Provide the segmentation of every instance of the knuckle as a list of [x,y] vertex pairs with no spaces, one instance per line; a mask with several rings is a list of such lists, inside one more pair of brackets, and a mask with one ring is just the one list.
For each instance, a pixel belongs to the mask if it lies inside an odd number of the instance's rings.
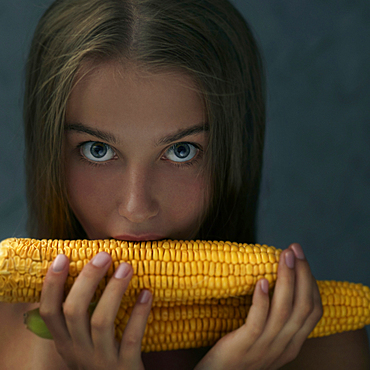
[[85,313],[77,306],[73,304],[67,302],[64,304],[63,311],[65,318],[71,321],[75,321],[80,320],[81,317],[84,316]]
[[252,306],[254,306],[257,310],[261,310],[265,312],[268,311],[268,310],[270,306],[270,300],[268,295],[261,295],[257,294],[257,290],[255,290],[253,295]]
[[43,306],[41,305],[39,309],[39,313],[42,318],[45,319],[51,318],[57,314],[57,312],[55,308],[47,306]]
[[302,316],[307,317],[311,315],[314,309],[314,305],[312,301],[308,302],[307,302],[300,307],[300,311]]
[[279,311],[278,317],[279,321],[284,322],[290,317],[291,313],[291,308],[287,307],[282,307]]
[[97,331],[103,330],[107,328],[112,326],[113,324],[107,317],[101,316],[95,316],[93,315],[91,319],[91,327]]
[[54,275],[49,271],[52,269],[49,269],[45,278],[43,281],[41,299],[41,301],[43,301],[47,298],[51,291],[62,291],[64,288],[64,283],[65,281],[61,275]]
[[263,327],[260,325],[254,322],[247,322],[249,327],[249,335],[254,338],[258,338],[261,334],[263,330]]
[[126,347],[130,348],[136,347],[139,345],[141,345],[141,341],[139,337],[137,335],[127,334],[128,335],[124,335],[122,339],[122,342],[125,348]]
[[135,309],[132,313],[132,315],[134,315],[141,321],[147,321],[146,316],[147,318],[147,309],[149,308],[140,306],[139,307],[136,303]]

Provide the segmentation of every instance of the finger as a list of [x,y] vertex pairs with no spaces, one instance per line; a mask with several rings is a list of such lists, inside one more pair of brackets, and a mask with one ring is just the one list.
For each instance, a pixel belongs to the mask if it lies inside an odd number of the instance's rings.
[[292,360],[297,357],[302,346],[307,337],[314,328],[322,315],[322,307],[320,294],[317,285],[316,281],[312,275],[310,268],[305,258],[300,245],[294,244],[292,249],[297,257],[296,264],[296,276],[295,299],[292,316],[275,341],[282,347],[287,342],[282,358],[282,364]]
[[235,335],[239,338],[235,342],[240,345],[240,350],[246,351],[245,349],[253,345],[257,339],[261,336],[265,328],[269,312],[270,303],[269,301],[268,290],[269,284],[267,279],[262,279],[257,282],[255,290],[253,294],[252,304],[248,313],[247,319],[245,324],[238,329],[237,328]]
[[309,321],[313,320],[312,321],[312,328],[309,328],[309,333],[311,332],[321,319],[323,315],[323,308],[322,301],[320,293],[316,279],[312,276],[313,284],[314,308],[308,320]]
[[298,344],[300,349],[304,342],[320,320],[323,314],[323,309],[320,295],[316,280],[312,278],[313,282],[313,308],[311,312],[302,326],[300,330],[296,333],[292,339],[292,347]]
[[295,324],[297,328],[306,327],[306,330],[312,330],[322,315],[322,307],[321,298],[317,284],[317,283],[312,274],[309,265],[304,256],[301,246],[298,244],[293,244],[292,248],[297,256],[297,265],[296,274],[297,282],[295,295],[296,299],[294,306],[294,311],[291,320],[294,326]]
[[308,262],[305,258],[301,246],[296,243],[290,246],[292,250],[299,258],[296,259],[296,272],[295,297],[293,311],[290,320],[286,327],[286,331],[294,334],[303,327],[306,321],[313,311],[315,306],[314,299],[314,290],[317,289],[317,285],[313,278]]
[[69,261],[67,256],[61,254],[56,257],[46,275],[44,280],[40,302],[40,307],[39,311],[49,330],[52,335],[57,348],[66,345],[70,342],[70,337],[63,313],[62,308],[62,304],[64,296],[64,286],[68,273]]
[[111,263],[111,258],[109,254],[105,252],[100,252],[84,267],[72,287],[65,302],[63,309],[67,326],[75,347],[79,349],[93,348],[93,345],[90,333],[90,319],[88,313],[88,307],[99,283],[106,273]]
[[260,338],[259,343],[266,342],[269,349],[268,356],[271,362],[275,365],[278,358],[282,365],[291,361],[296,357],[301,346],[296,343],[291,345],[292,339],[301,328],[297,322],[291,321],[294,314],[298,315],[299,321],[303,326],[302,315],[296,305],[302,305],[300,300],[304,299],[304,304],[311,302],[312,296],[311,284],[312,284],[311,274],[306,261],[299,260],[295,255],[292,245],[281,253],[275,290],[272,300],[272,306],[271,311],[264,335]]
[[114,336],[115,332],[115,328],[114,324],[121,301],[122,297],[128,286],[133,273],[133,270],[130,264],[126,263],[121,263],[115,272],[114,276],[110,280],[102,296],[99,301],[99,303],[95,309],[91,319],[91,334],[94,347],[96,352],[101,354],[105,357],[112,355],[112,347],[114,350],[116,345]]
[[152,302],[152,293],[148,290],[143,290],[140,294],[132,312],[123,334],[121,342],[119,356],[121,361],[129,368],[139,368],[141,361],[141,345],[150,311]]
[[293,251],[289,249],[285,249],[281,254],[278,268],[277,277],[274,293],[272,299],[270,313],[264,334],[265,338],[269,340],[276,337],[276,336],[281,330],[289,318],[292,313],[295,288],[295,259]]
[[[291,341],[294,346],[292,347],[299,346],[299,349],[304,342],[320,320],[323,314],[323,310],[321,298],[317,283],[313,276],[311,278],[312,295],[311,300],[312,309],[310,310],[306,309],[306,313],[303,309],[302,312],[303,319],[301,318],[295,319],[295,317],[292,317],[292,322],[299,328],[291,331],[295,334],[294,335]],[[300,308],[297,308],[297,313],[299,312]],[[301,323],[298,321],[301,320]]]

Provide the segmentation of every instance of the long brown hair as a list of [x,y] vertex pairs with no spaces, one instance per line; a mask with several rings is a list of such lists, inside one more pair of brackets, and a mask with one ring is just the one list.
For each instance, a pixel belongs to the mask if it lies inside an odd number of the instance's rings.
[[41,18],[35,32],[27,64],[24,114],[26,145],[26,166],[29,215],[28,231],[32,237],[73,239],[86,237],[85,233],[69,207],[64,179],[62,153],[66,104],[77,74],[86,62],[98,63],[111,60],[129,61],[153,73],[170,69],[185,72],[193,78],[204,100],[210,132],[209,146],[207,150],[208,165],[207,170],[210,180],[211,203],[203,219],[198,238],[207,238],[248,242],[254,242],[256,213],[261,174],[265,119],[264,76],[260,53],[253,36],[244,19],[228,0],[58,0],[53,3]]

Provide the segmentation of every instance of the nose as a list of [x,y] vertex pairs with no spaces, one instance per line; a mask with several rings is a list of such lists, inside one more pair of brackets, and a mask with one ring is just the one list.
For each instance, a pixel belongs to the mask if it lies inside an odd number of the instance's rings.
[[156,216],[159,211],[159,205],[156,199],[153,183],[153,174],[144,168],[140,168],[138,167],[126,169],[122,184],[122,190],[118,206],[119,214],[128,220],[133,223],[142,223]]

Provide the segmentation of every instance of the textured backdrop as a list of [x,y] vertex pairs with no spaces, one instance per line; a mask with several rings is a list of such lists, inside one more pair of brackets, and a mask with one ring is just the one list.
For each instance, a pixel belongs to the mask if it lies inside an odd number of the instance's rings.
[[[267,75],[268,91],[268,114],[263,186],[261,196],[259,219],[259,242],[285,249],[292,241],[301,243],[316,278],[362,282],[370,287],[370,42],[370,2],[366,0],[252,0],[234,0],[235,4],[249,22],[263,51]],[[37,21],[51,1],[41,0],[0,0],[0,134],[2,147],[0,157],[0,239],[12,236],[25,236],[26,210],[24,192],[23,157],[24,151],[21,117],[24,65],[31,36]]]

